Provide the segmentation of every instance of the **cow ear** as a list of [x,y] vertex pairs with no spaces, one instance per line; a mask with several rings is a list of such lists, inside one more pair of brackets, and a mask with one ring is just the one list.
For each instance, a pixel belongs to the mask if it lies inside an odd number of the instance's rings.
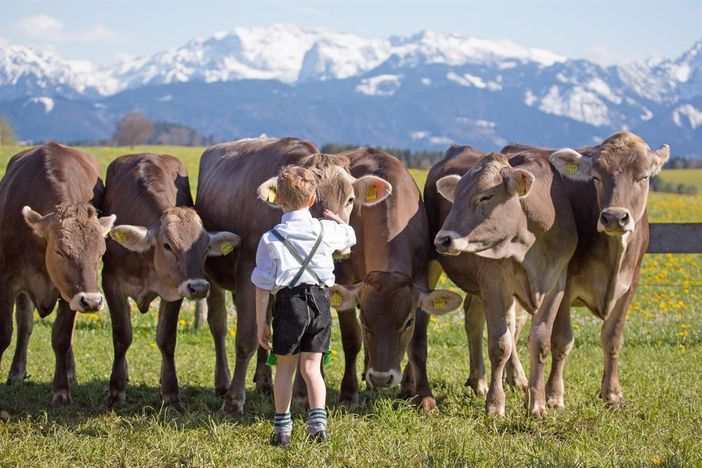
[[277,190],[277,177],[272,177],[259,185],[257,190],[258,198],[271,207],[281,209],[281,206],[278,201]]
[[217,232],[208,233],[209,239],[208,257],[226,256],[241,244],[241,238],[236,234],[225,231]]
[[358,294],[363,283],[359,283],[349,286],[343,286],[335,283],[330,289],[329,298],[330,296],[330,306],[334,308],[339,312],[350,311],[354,311],[358,303]]
[[102,232],[102,236],[105,237],[109,234],[116,220],[116,215],[109,215],[111,216],[102,217],[98,218],[98,223],[100,224]]
[[24,206],[21,211],[22,214],[25,221],[36,235],[45,239],[48,235],[48,230],[53,214],[54,213],[44,216],[33,210],[28,206]]
[[591,159],[582,155],[578,152],[570,148],[564,148],[556,151],[549,156],[550,163],[563,175],[574,180],[587,181],[591,180]]
[[441,178],[436,182],[436,186],[438,191],[444,198],[453,203],[455,198],[455,190],[457,185],[461,178],[460,176],[454,174],[452,175],[448,175]]
[[420,292],[420,307],[426,312],[432,315],[442,315],[457,309],[462,304],[462,300],[461,296],[453,292],[446,290],[434,290],[430,292]]
[[152,232],[146,228],[141,226],[125,225],[120,225],[112,228],[110,232],[110,237],[125,248],[131,251],[138,252],[144,252],[153,246],[155,238]]
[[670,156],[670,147],[667,145],[663,145],[658,149],[651,152],[656,162],[653,170],[651,176],[659,175],[663,166],[668,160]]
[[392,193],[392,185],[386,180],[376,176],[371,175],[367,175],[353,180],[353,186],[356,197],[359,200],[363,206],[373,206],[382,202]]
[[521,198],[526,197],[532,188],[535,178],[531,172],[521,169],[512,169],[506,179],[506,187],[509,195],[517,195]]

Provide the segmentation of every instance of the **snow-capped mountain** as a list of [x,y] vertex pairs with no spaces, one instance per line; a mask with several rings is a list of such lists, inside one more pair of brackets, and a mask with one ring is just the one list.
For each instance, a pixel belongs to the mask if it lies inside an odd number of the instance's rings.
[[[522,136],[531,142],[554,146],[588,144],[624,127],[672,146],[677,155],[702,155],[702,39],[677,58],[628,63],[606,68],[585,60],[571,60],[546,50],[526,48],[505,40],[486,40],[466,35],[425,31],[407,37],[369,38],[323,29],[283,24],[266,27],[240,28],[191,41],[177,48],[99,68],[87,62],[66,61],[52,52],[17,46],[0,49],[0,113],[9,115],[22,138],[94,139],[108,137],[119,114],[136,108],[154,119],[177,121],[224,139],[263,133],[304,135],[321,143],[332,141],[438,149],[452,141],[494,147]],[[234,113],[227,118],[218,106],[225,106]]]

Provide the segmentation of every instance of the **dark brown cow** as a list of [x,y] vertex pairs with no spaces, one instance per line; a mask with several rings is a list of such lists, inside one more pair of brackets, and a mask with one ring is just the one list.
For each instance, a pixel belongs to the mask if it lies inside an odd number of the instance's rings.
[[162,354],[161,383],[161,398],[164,404],[180,405],[174,355],[179,311],[183,298],[203,299],[209,291],[209,283],[205,280],[204,266],[206,257],[225,255],[233,251],[240,241],[238,235],[228,232],[208,233],[194,209],[186,169],[181,161],[170,155],[147,153],[121,156],[108,166],[103,211],[117,216],[119,224],[112,229],[105,256],[102,282],[111,316],[115,354],[107,404],[114,406],[121,404],[126,399],[127,373],[126,352],[132,341],[132,332],[128,297],[134,298],[141,312],[146,312],[150,304],[158,295],[161,299],[158,320],[156,341]]
[[570,305],[586,307],[604,321],[601,333],[601,339],[604,352],[604,373],[599,396],[609,405],[618,406],[623,402],[618,366],[628,308],[634,297],[639,280],[641,263],[649,242],[649,233],[646,206],[650,177],[657,175],[669,156],[670,149],[666,144],[653,152],[640,137],[628,132],[621,132],[608,137],[599,146],[583,148],[577,151],[567,148],[556,151],[519,145],[511,145],[502,150],[509,154],[549,158],[562,174],[576,219],[579,238],[577,250],[568,267],[568,278],[564,298],[557,317],[552,340],[553,366],[547,386],[548,404],[559,409],[564,406],[563,368],[565,359],[574,344],[570,318]]
[[[491,154],[476,158],[478,152],[454,148],[430,172],[425,189],[426,204],[430,214],[437,209],[440,216],[447,211],[444,203],[454,202],[435,238],[436,248],[444,255],[440,262],[450,278],[469,293],[480,297],[488,326],[488,346],[492,369],[491,380],[486,402],[487,414],[503,415],[505,402],[502,380],[505,365],[513,350],[514,306],[516,301],[533,315],[529,344],[531,359],[528,399],[529,414],[542,418],[546,413],[544,363],[550,348],[551,330],[565,287],[566,267],[576,247],[577,239],[574,220],[562,181],[548,162],[542,158],[527,158],[513,167],[503,154]],[[434,221],[441,220],[434,215]]]
[[[432,247],[425,211],[418,188],[407,170],[399,160],[387,153],[371,148],[361,148],[340,155],[349,158],[351,173],[356,178],[372,175],[387,180],[393,186],[393,193],[382,202],[366,207],[356,206],[349,220],[356,233],[357,245],[353,247],[350,258],[339,263],[335,271],[337,284],[332,290],[332,298],[339,315],[346,366],[341,386],[340,401],[354,403],[358,401],[358,384],[356,370],[356,359],[363,341],[366,350],[367,366],[364,372],[366,382],[373,387],[387,387],[401,384],[400,362],[407,350],[410,363],[406,369],[406,379],[402,382],[401,395],[408,397],[417,396],[422,408],[427,412],[436,409],[426,371],[428,313],[447,313],[460,305],[461,297],[449,291],[429,291],[426,282],[429,253]],[[360,307],[361,328],[355,313],[356,307]]]
[[71,350],[72,334],[77,312],[94,312],[102,307],[103,299],[98,287],[98,263],[105,250],[105,237],[114,223],[114,216],[98,218],[92,203],[99,203],[103,190],[98,163],[93,157],[75,149],[49,142],[12,156],[0,185],[0,304],[0,358],[10,342],[12,333],[12,305],[17,298],[17,314],[19,325],[17,347],[9,381],[21,381],[26,375],[26,349],[32,326],[33,305],[37,307],[41,316],[45,317],[51,312],[58,301],[59,307],[52,331],[52,345],[56,358],[52,403],[57,406],[70,404],[69,378],[76,372]]
[[[255,263],[256,248],[262,234],[280,222],[282,211],[275,203],[275,179],[280,169],[290,164],[311,168],[318,178],[317,201],[311,209],[313,216],[320,217],[325,209],[333,211],[347,221],[356,204],[375,204],[383,200],[393,189],[388,182],[379,177],[367,176],[356,179],[349,172],[349,160],[345,157],[321,154],[314,145],[306,141],[293,138],[274,139],[268,138],[257,138],[212,146],[206,150],[201,159],[196,206],[207,229],[233,231],[241,235],[242,243],[235,257],[208,260],[206,265],[209,278],[214,282],[208,301],[208,322],[220,345],[217,349],[217,366],[215,372],[215,386],[218,391],[226,389],[229,377],[224,346],[227,331],[224,289],[233,291],[237,312],[236,361],[234,375],[226,395],[222,410],[228,414],[242,414],[245,401],[245,378],[249,361],[257,348],[257,340],[254,301],[255,289],[250,279]],[[271,389],[270,369],[264,363],[266,355],[261,348],[254,380],[259,388]]]

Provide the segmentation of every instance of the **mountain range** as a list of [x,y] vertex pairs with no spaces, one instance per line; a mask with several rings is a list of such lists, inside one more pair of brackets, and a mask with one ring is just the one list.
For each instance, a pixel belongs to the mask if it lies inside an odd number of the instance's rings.
[[622,128],[638,133],[653,146],[669,143],[675,155],[702,157],[702,39],[676,58],[628,62],[607,68],[586,60],[569,59],[547,50],[528,48],[503,40],[486,40],[466,35],[425,31],[407,37],[367,38],[323,29],[280,24],[267,27],[237,28],[158,53],[99,67],[89,62],[65,60],[51,51],[15,45],[0,48],[0,114],[7,115],[20,139],[34,141],[53,139],[68,141],[109,139],[118,118],[126,112],[138,110],[154,121],[178,122],[223,140],[267,134],[273,136],[296,135],[321,144],[329,142],[441,150],[451,143],[468,144],[491,151],[511,141],[548,146],[579,146],[594,143]]

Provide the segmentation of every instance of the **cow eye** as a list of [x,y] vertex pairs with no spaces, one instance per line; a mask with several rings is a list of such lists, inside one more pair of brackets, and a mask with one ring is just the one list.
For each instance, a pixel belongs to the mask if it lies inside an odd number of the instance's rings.
[[59,250],[55,250],[55,253],[59,256],[63,258],[66,258],[65,254],[64,254],[60,251]]
[[354,197],[350,197],[347,202],[347,206],[353,205],[355,201],[355,198]]
[[494,195],[492,194],[488,194],[490,195],[486,195],[479,198],[478,202],[481,203],[488,201],[493,198]]
[[404,327],[405,329],[409,327],[413,324],[414,320],[415,319],[411,318],[405,323]]
[[638,178],[637,181],[637,182],[641,182],[647,180],[649,180],[650,176],[651,175],[645,175],[643,176]]
[[592,177],[594,181],[599,183],[600,181],[601,183],[601,179],[596,176],[594,176]]
[[165,243],[164,242],[163,247],[164,249],[168,251],[172,251],[172,249],[170,245],[171,244]]

